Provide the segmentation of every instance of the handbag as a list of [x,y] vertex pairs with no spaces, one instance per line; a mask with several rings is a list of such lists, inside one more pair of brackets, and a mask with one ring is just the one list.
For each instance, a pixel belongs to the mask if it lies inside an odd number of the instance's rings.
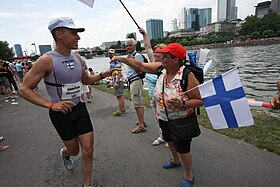
[[196,114],[194,114],[188,117],[176,119],[172,120],[168,119],[168,125],[171,132],[171,137],[176,143],[176,141],[180,141],[196,137],[200,135],[201,133],[198,123]]
[[180,141],[196,137],[200,135],[201,133],[197,119],[197,115],[195,113],[187,117],[183,118],[176,119],[170,120],[168,116],[167,108],[164,101],[164,81],[163,79],[163,84],[162,93],[163,103],[168,121],[168,125],[171,132],[170,135],[174,142]]

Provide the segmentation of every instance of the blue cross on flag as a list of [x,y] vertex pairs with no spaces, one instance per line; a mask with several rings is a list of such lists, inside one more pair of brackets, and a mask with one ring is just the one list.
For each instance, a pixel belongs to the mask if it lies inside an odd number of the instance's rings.
[[254,123],[252,115],[245,93],[241,84],[237,69],[235,68],[199,86],[199,90],[205,107],[209,118],[214,129],[235,128],[254,125]]

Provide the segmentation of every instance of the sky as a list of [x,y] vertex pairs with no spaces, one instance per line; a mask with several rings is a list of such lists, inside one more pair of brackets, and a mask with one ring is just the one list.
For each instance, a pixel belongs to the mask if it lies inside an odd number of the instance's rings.
[[[50,20],[57,17],[71,17],[77,26],[86,28],[85,32],[79,34],[81,38],[79,42],[79,48],[84,47],[91,47],[100,46],[102,42],[119,41],[124,41],[127,33],[136,32],[138,40],[142,39],[136,26],[124,8],[118,0],[95,0],[93,8],[86,5],[77,0],[23,0],[10,0],[8,1],[3,1],[0,6],[0,41],[7,41],[12,48],[16,44],[21,44],[23,51],[27,51],[29,54],[35,51],[35,46],[30,44],[35,43],[38,52],[38,45],[53,45],[53,39],[48,29],[48,25]],[[145,29],[146,19],[163,19],[164,31],[171,31],[171,20],[177,18],[181,8],[212,8],[212,22],[217,22],[217,0],[131,0],[121,0],[125,5],[140,27]],[[243,20],[249,15],[253,15],[255,11],[255,6],[265,0],[236,0],[236,5],[238,8],[238,13],[237,17]]]

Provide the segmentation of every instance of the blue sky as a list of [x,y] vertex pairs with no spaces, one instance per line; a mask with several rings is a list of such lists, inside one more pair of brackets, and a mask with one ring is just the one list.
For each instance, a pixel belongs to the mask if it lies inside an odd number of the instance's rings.
[[[0,41],[8,41],[11,47],[18,43],[22,45],[22,49],[26,50],[30,53],[35,50],[31,43],[35,42],[37,46],[45,44],[53,44],[53,40],[47,28],[50,19],[57,17],[71,17],[77,26],[85,27],[86,31],[80,34],[81,39],[79,42],[79,47],[92,47],[101,45],[102,42],[124,40],[127,33],[132,32],[138,32],[137,28],[121,4],[118,0],[95,0],[93,9],[76,0],[23,0],[2,1],[0,8]],[[170,20],[177,18],[182,7],[191,8],[212,8],[212,22],[217,21],[217,16],[216,12],[217,6],[217,0],[139,0],[122,0],[139,25],[145,28],[145,21],[150,18],[163,19],[164,25],[164,30],[170,30],[171,27]],[[253,15],[255,10],[254,6],[265,0],[235,0],[238,7],[238,18],[244,19],[248,15]],[[140,39],[140,35],[136,35]]]

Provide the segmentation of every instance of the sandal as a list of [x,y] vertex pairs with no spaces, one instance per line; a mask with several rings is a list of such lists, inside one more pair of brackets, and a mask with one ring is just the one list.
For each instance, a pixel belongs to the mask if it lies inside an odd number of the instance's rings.
[[152,144],[155,146],[157,146],[165,142],[161,137],[158,137]]
[[145,128],[137,127],[139,126],[135,127],[134,130],[133,128],[131,132],[134,133],[139,133],[146,132],[146,129]]
[[[146,129],[147,126],[145,122],[144,121],[144,126]],[[140,125],[138,124],[140,123],[136,122],[136,126]]]

